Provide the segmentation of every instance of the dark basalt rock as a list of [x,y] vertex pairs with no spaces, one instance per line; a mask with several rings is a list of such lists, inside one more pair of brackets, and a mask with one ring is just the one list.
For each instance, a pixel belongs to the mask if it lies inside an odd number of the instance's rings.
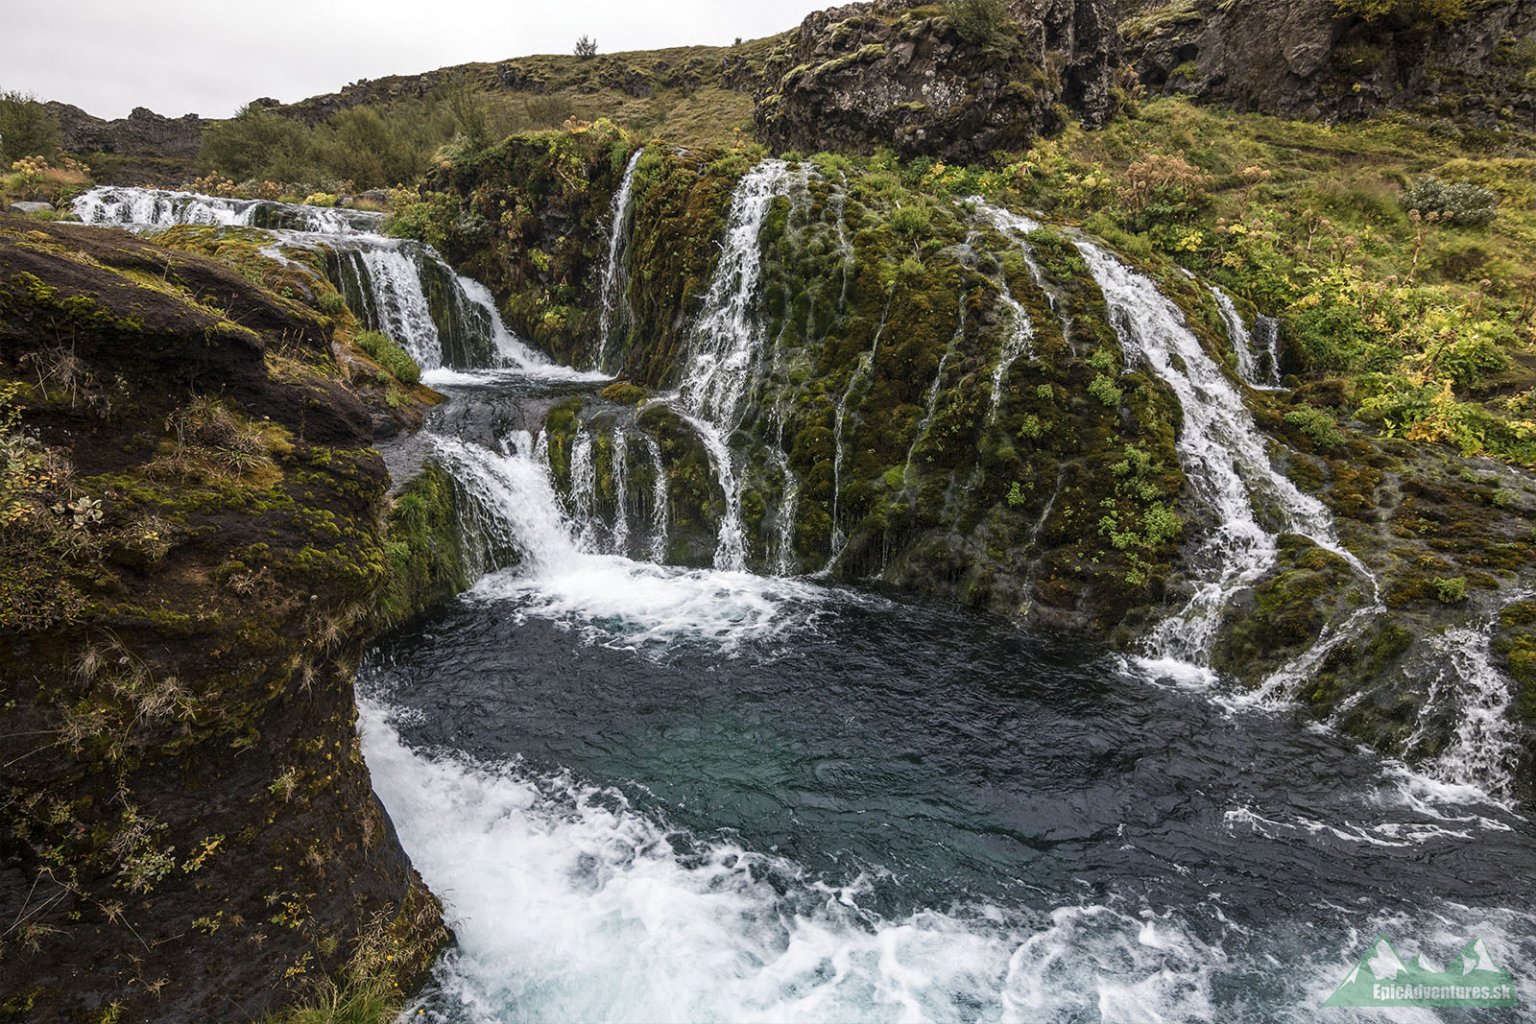
[[995,151],[1025,148],[1036,138],[1062,129],[1064,109],[1090,126],[1102,125],[1115,112],[1114,70],[1117,47],[1110,9],[1100,0],[1074,4],[1057,0],[1013,3],[1011,19],[988,40],[968,40],[942,9],[905,0],[879,0],[812,13],[769,64],[758,97],[756,119],[759,138],[774,149],[869,151],[886,146],[905,156],[929,155],[957,161],[983,160]]
[[1339,16],[1335,0],[1254,0],[1234,5],[1211,0],[1141,4],[1121,22],[1127,57],[1145,86],[1286,117],[1359,118],[1390,109],[1418,109],[1486,127],[1506,118],[1536,124],[1536,96],[1531,88],[1529,47],[1536,38],[1536,1],[1514,0],[1473,5],[1474,10],[1446,24],[1411,9],[1372,20]]

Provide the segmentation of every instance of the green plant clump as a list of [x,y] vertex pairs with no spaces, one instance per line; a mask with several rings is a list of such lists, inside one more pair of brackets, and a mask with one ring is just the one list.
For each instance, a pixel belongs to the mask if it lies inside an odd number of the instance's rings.
[[405,385],[414,386],[420,383],[421,371],[419,366],[400,345],[383,333],[372,331],[363,331],[357,337],[358,347],[378,362],[388,373]]

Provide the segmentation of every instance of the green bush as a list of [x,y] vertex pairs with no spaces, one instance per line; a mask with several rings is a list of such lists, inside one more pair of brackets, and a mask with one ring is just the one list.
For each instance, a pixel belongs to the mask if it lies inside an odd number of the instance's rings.
[[1327,451],[1338,447],[1344,443],[1345,437],[1338,429],[1336,421],[1333,416],[1324,410],[1310,405],[1303,405],[1286,414],[1284,422],[1297,428],[1320,449]]
[[1011,20],[1008,10],[1002,0],[945,0],[943,7],[946,15],[962,39],[968,43],[980,46],[993,46],[1003,41],[1005,28]]
[[14,162],[30,156],[56,157],[58,153],[58,125],[52,113],[31,95],[13,91],[0,93],[0,155],[6,168]]
[[1447,183],[1431,176],[1418,179],[1404,192],[1402,201],[1404,208],[1425,218],[1462,227],[1475,227],[1484,226],[1493,221],[1497,213],[1498,198],[1496,193],[1487,188],[1469,183]]
[[399,381],[409,386],[420,384],[421,370],[419,366],[394,340],[379,332],[365,331],[358,336],[357,341],[359,347]]

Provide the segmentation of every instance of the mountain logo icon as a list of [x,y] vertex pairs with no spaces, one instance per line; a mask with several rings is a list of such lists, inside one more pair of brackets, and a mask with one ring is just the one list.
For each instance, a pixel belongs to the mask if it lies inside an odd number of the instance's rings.
[[1484,941],[1479,938],[1473,938],[1444,970],[1437,968],[1421,955],[1411,964],[1400,956],[1386,937],[1380,936],[1323,1006],[1353,1008],[1382,1007],[1514,1007],[1519,1005],[1513,977],[1494,962]]

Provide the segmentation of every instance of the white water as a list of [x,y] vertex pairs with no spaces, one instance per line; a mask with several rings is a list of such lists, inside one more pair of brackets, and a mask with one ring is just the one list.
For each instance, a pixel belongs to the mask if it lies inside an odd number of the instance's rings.
[[668,480],[658,441],[648,435],[644,435],[644,441],[651,463],[653,475],[653,485],[651,519],[651,536],[650,561],[663,565],[667,560],[667,544],[670,525]]
[[[747,640],[758,640],[808,625],[819,614],[827,592],[809,585],[731,571],[685,570],[596,552],[578,524],[563,511],[550,475],[542,443],[524,432],[513,433],[500,453],[454,438],[432,437],[434,451],[469,495],[477,528],[522,556],[516,569],[487,576],[470,592],[470,599],[512,601],[522,613],[571,626],[592,642],[642,650],[690,639],[730,647]],[[664,510],[656,524],[660,538],[665,527]],[[577,475],[577,447],[572,454],[573,477]],[[665,509],[664,484],[656,493]]]
[[739,426],[743,400],[748,393],[766,341],[756,307],[761,271],[760,233],[774,199],[788,194],[792,176],[784,162],[770,159],[758,165],[743,178],[734,192],[720,259],[696,323],[692,327],[680,394],[681,403],[694,415],[729,433]]
[[633,154],[628,163],[619,189],[613,198],[606,262],[599,288],[600,306],[599,346],[596,358],[596,369],[604,371],[607,367],[615,324],[628,324],[632,318],[628,293],[629,277],[625,263],[635,171],[646,150],[642,147]]
[[1019,359],[1029,356],[1035,335],[1034,325],[1026,310],[1014,297],[1005,282],[998,301],[1007,312],[1008,326],[1004,333],[998,361],[993,373],[991,394],[987,419],[989,423],[995,421],[1001,404],[1003,389],[1009,371]]
[[266,226],[256,223],[265,215],[276,219],[273,226],[298,231],[332,234],[344,234],[375,231],[384,219],[382,214],[363,211],[279,203],[262,200],[245,200],[214,197],[178,191],[107,187],[87,191],[72,202],[73,211],[84,223],[149,228],[164,228],[179,225],[240,226]]
[[615,429],[612,440],[612,453],[611,478],[616,506],[611,548],[616,554],[627,555],[629,545],[630,529],[628,489],[628,431],[621,426]]
[[483,284],[455,273],[432,247],[414,241],[384,237],[377,232],[385,216],[377,213],[251,200],[228,199],[183,192],[129,188],[98,188],[79,196],[73,208],[85,223],[153,230],[184,224],[227,226],[275,225],[262,228],[274,239],[270,254],[282,260],[278,246],[331,249],[350,272],[356,274],[364,308],[355,311],[360,318],[397,341],[426,372],[437,371],[445,366],[444,342],[433,316],[424,281],[429,273],[446,287],[449,320],[488,342],[499,365],[543,376],[581,379],[595,376],[556,366],[513,334],[505,324],[488,289]]
[[[1429,768],[1430,776],[1451,784],[1477,787],[1498,797],[1509,798],[1514,790],[1514,773],[1521,755],[1520,732],[1509,714],[1517,684],[1494,664],[1492,638],[1500,616],[1494,615],[1483,627],[1453,627],[1434,639],[1431,645],[1438,657],[1440,682],[1452,691],[1459,722],[1452,742]],[[1515,600],[1525,599],[1530,594],[1521,594]]]
[[733,465],[729,439],[741,424],[745,410],[743,405],[760,368],[766,340],[756,308],[761,272],[760,233],[774,199],[787,194],[795,177],[783,161],[765,160],[741,179],[734,192],[719,262],[697,319],[690,331],[685,367],[678,393],[669,400],[698,433],[710,457],[727,506],[720,525],[715,564],[721,570],[743,571],[746,566],[746,543],[742,528],[740,476]]
[[1263,437],[1238,392],[1203,348],[1176,305],[1163,295],[1150,278],[1130,269],[1090,241],[1077,240],[1077,246],[1106,299],[1128,360],[1145,364],[1172,389],[1183,411],[1178,453],[1192,487],[1210,512],[1210,531],[1191,563],[1200,574],[1195,594],[1183,610],[1159,624],[1147,638],[1148,668],[1173,677],[1209,681],[1209,652],[1223,613],[1233,595],[1259,582],[1278,560],[1277,533],[1261,524],[1254,508],[1259,501],[1269,508],[1282,531],[1301,535],[1349,560],[1367,578],[1370,574],[1340,546],[1325,506],[1302,491],[1271,465]]
[[1209,288],[1218,306],[1236,357],[1239,377],[1249,386],[1261,389],[1273,389],[1277,383],[1269,377],[1274,364],[1272,348],[1267,355],[1269,360],[1267,367],[1261,364],[1260,355],[1255,349],[1254,338],[1231,296],[1218,286],[1211,284]]
[[580,425],[572,441],[569,459],[570,481],[570,519],[575,525],[578,546],[585,551],[596,551],[598,546],[595,515],[596,471],[593,457],[594,441],[592,433]]
[[771,454],[782,475],[783,494],[778,514],[778,545],[775,571],[778,576],[788,576],[794,573],[795,565],[794,528],[799,496],[799,483],[792,471],[787,455],[781,450],[774,450]]
[[541,775],[519,764],[486,764],[453,757],[429,760],[403,744],[380,706],[363,703],[364,748],[376,785],[428,885],[437,893],[477,895],[448,901],[448,915],[461,949],[440,974],[448,994],[475,1022],[501,1023],[510,1007],[531,1019],[582,1021],[841,1021],[1002,1020],[1214,1021],[1209,980],[1224,958],[1167,916],[1131,916],[1097,905],[1067,906],[1027,925],[990,906],[925,911],[890,920],[859,908],[860,888],[832,889],[805,877],[793,863],[716,840],[686,857],[675,852],[668,826],[638,811],[619,792],[591,787],[564,775]]

